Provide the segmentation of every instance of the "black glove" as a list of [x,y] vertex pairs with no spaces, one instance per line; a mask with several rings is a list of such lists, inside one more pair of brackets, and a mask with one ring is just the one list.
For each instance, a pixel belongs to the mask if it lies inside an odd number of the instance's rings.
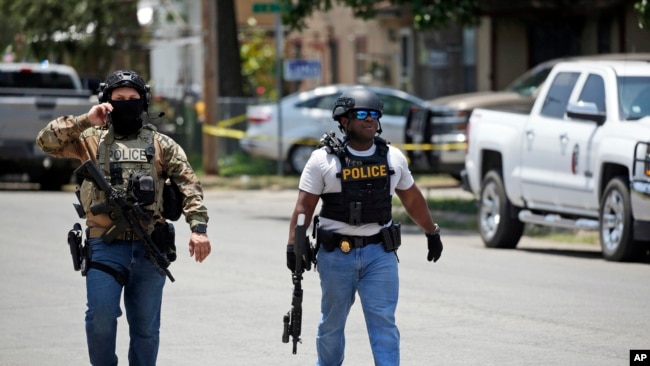
[[443,245],[440,238],[440,228],[436,223],[434,232],[430,234],[428,233],[426,234],[428,245],[428,251],[427,260],[435,263],[440,257],[443,249]]
[[[287,262],[286,264],[288,269],[293,273],[295,273],[296,269],[296,256],[294,250],[294,245],[287,245],[287,249],[286,253],[287,257]],[[304,272],[304,270],[305,266],[304,259],[303,260],[302,267]]]

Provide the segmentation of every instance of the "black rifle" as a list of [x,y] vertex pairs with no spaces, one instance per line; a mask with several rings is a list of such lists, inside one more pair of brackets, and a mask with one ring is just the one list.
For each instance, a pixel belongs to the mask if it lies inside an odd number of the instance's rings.
[[283,318],[283,328],[282,343],[289,343],[289,336],[292,336],[293,348],[292,353],[297,354],[297,343],[301,342],[302,308],[303,291],[301,285],[303,269],[303,263],[306,270],[310,270],[312,259],[311,245],[308,244],[308,240],[306,235],[305,218],[305,214],[299,214],[297,218],[297,224],[295,228],[295,238],[294,249],[296,260],[295,270],[292,274],[292,280],[294,287],[293,292],[291,309]]
[[112,225],[105,230],[101,237],[105,242],[110,243],[121,233],[130,227],[137,237],[143,241],[147,254],[146,256],[161,275],[166,276],[173,282],[176,281],[168,269],[170,263],[169,259],[160,252],[158,248],[141,224],[151,221],[151,216],[138,204],[137,200],[125,193],[117,190],[111,186],[92,160],[87,160],[84,164],[75,170],[74,174],[79,179],[88,179],[97,187],[106,194],[107,203],[92,206],[90,209],[94,215],[103,214],[108,214],[112,220]]

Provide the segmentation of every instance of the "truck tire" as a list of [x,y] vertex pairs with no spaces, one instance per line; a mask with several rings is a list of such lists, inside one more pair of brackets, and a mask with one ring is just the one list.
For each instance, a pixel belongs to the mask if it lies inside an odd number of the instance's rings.
[[600,241],[603,257],[609,261],[627,261],[635,259],[641,254],[642,245],[633,240],[633,219],[631,209],[631,204],[629,186],[625,177],[620,176],[614,178],[609,181],[601,197],[599,207],[600,237]]
[[485,175],[481,184],[480,199],[478,203],[478,212],[477,216],[479,232],[486,247],[493,248],[497,248],[512,249],[516,247],[524,231],[524,224],[514,215],[515,207],[511,204],[506,195],[502,178],[499,171],[492,170]]

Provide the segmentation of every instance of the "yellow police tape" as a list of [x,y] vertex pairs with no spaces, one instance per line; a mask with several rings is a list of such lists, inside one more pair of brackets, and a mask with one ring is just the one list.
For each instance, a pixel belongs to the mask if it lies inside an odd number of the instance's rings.
[[[245,131],[234,129],[229,127],[242,122],[246,120],[246,115],[242,114],[225,120],[220,121],[215,125],[203,125],[203,133],[218,137],[223,137],[237,139],[241,139],[246,136]],[[439,151],[464,150],[467,146],[466,142],[459,142],[457,143],[421,144],[408,143],[402,144],[390,144],[405,151]],[[313,139],[304,138],[293,142],[294,145],[310,145],[317,146],[320,141]],[[255,136],[254,139],[261,140],[278,140],[271,137],[261,137]]]

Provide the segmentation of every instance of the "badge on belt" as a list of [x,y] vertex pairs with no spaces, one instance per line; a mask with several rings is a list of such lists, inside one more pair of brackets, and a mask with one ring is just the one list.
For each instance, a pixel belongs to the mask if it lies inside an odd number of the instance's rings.
[[345,253],[349,253],[351,249],[351,245],[349,241],[345,239],[341,240],[339,247],[342,252]]

